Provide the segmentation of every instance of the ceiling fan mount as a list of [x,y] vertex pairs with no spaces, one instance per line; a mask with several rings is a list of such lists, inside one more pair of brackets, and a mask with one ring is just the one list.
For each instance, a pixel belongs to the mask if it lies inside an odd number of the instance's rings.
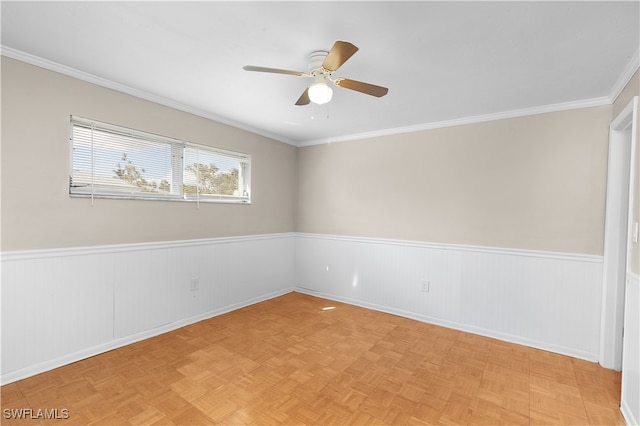
[[331,82],[340,87],[356,91],[380,98],[388,93],[388,88],[345,78],[332,79],[332,74],[346,62],[351,56],[357,52],[358,48],[349,42],[341,41],[336,41],[330,51],[320,50],[311,52],[307,57],[308,73],[295,71],[247,65],[242,68],[248,71],[264,72],[314,78],[315,82],[308,86],[295,104],[299,106],[311,103],[323,104],[331,100],[332,91],[327,83]]
[[323,70],[322,65],[328,55],[329,51],[319,50],[318,51],[314,51],[310,53],[307,57],[307,63],[309,71],[312,75],[318,72],[328,72],[328,70]]

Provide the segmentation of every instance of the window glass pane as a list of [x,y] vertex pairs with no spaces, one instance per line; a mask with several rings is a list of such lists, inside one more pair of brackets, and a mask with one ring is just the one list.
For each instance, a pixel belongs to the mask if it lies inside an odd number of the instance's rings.
[[171,144],[151,141],[106,130],[94,129],[85,126],[73,125],[73,150],[71,182],[71,192],[84,192],[88,190],[98,194],[115,194],[119,193],[159,195],[172,193]]
[[157,199],[243,203],[250,203],[250,155],[193,144],[174,139],[73,116],[71,120],[71,169],[69,179],[70,194],[78,196]]
[[220,153],[207,150],[201,147],[186,146],[184,156],[184,166],[183,189],[185,197],[205,197],[210,196],[235,197],[242,196],[241,189],[239,186],[240,178],[240,174],[242,169],[240,160]]

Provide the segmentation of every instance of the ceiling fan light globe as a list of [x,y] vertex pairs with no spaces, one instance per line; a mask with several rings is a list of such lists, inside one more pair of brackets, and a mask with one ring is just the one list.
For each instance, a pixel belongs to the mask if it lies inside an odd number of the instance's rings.
[[319,104],[323,104],[327,103],[331,100],[333,92],[331,88],[326,84],[322,82],[318,82],[311,85],[308,90],[309,99],[314,103]]

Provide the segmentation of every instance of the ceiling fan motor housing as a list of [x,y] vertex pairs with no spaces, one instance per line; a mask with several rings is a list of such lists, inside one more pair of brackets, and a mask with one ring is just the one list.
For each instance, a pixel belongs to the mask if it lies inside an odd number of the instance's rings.
[[324,74],[323,70],[322,65],[324,61],[328,54],[328,51],[315,51],[310,53],[307,58],[307,61],[310,74],[314,76],[318,74]]

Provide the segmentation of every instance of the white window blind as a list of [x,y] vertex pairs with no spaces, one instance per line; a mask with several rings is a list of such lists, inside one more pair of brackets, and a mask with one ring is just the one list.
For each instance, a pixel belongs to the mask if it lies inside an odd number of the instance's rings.
[[184,151],[184,165],[183,190],[185,199],[204,200],[248,199],[248,188],[246,183],[248,172],[248,160],[245,156],[226,151],[210,149],[195,145],[187,145]]
[[250,157],[246,154],[232,152],[199,145],[82,118],[71,116],[71,166],[69,189],[71,196],[183,200],[190,201],[239,202],[250,203]]

